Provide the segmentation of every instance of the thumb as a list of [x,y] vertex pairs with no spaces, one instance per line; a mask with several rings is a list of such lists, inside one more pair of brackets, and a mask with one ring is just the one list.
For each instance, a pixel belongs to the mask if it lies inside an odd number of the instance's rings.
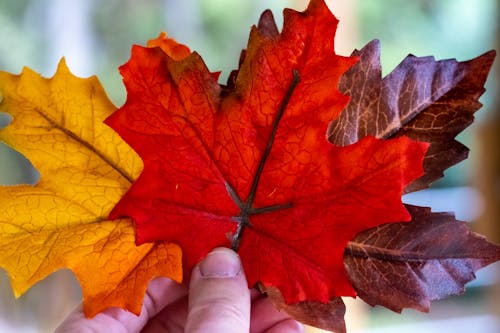
[[190,284],[188,317],[185,328],[186,332],[222,333],[226,332],[243,333],[249,332],[250,320],[250,294],[246,280],[239,257],[235,252],[227,248],[216,248],[197,266],[193,270]]

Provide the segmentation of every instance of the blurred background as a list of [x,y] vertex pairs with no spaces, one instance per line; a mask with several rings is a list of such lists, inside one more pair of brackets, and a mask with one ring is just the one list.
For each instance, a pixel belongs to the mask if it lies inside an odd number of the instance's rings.
[[[52,76],[61,57],[65,56],[69,67],[77,76],[97,75],[114,103],[119,106],[125,101],[125,92],[117,68],[129,59],[131,44],[145,45],[146,40],[156,37],[161,30],[200,53],[211,71],[222,70],[222,81],[237,64],[240,50],[245,47],[250,26],[255,23],[264,9],[271,8],[279,25],[282,21],[282,8],[287,7],[303,10],[307,4],[305,0],[182,0],[106,0],[0,0],[0,70],[18,74],[25,65],[46,76]],[[498,0],[393,0],[351,1],[333,0],[327,3],[340,21],[336,42],[336,52],[345,56],[375,38],[381,39],[384,75],[388,73],[409,53],[419,56],[433,55],[437,58],[455,58],[465,61],[493,48],[500,51],[500,4]],[[481,99],[485,107],[477,114],[477,121],[458,138],[472,149],[469,159],[446,172],[446,177],[428,190],[405,197],[406,202],[430,206],[436,211],[455,211],[459,219],[470,222],[473,229],[486,235],[491,241],[500,242],[500,87],[498,82],[500,68],[498,59],[487,83],[487,91]],[[407,310],[401,316],[383,308],[371,308],[359,300],[348,300],[347,326],[349,332],[364,333],[389,332],[465,332],[500,333],[500,268],[498,263],[479,272],[478,279],[469,284],[465,295],[433,303],[430,315]],[[81,301],[79,285],[69,271],[59,271],[35,286],[18,300],[14,299],[6,273],[0,268],[0,332],[50,332]],[[0,184],[7,185],[36,182],[38,175],[22,156],[0,143]],[[7,125],[9,119],[0,115],[0,128]]]

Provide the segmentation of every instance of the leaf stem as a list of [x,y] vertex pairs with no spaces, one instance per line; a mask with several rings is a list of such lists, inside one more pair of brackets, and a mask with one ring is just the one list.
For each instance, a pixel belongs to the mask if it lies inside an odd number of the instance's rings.
[[238,250],[241,240],[243,233],[246,228],[250,223],[248,214],[243,213],[243,210],[242,212],[238,219],[239,219],[237,228],[236,233],[232,239],[231,247],[234,251],[238,251]]
[[266,206],[258,208],[251,208],[249,212],[249,215],[259,214],[271,212],[279,210],[287,209],[292,207],[292,203],[290,202],[287,203],[274,205]]
[[251,225],[249,219],[250,215],[275,211],[277,210],[290,208],[292,204],[288,203],[257,208],[253,208],[253,204],[261,176],[266,162],[271,152],[272,148],[277,132],[279,124],[289,103],[293,93],[300,80],[299,72],[294,68],[292,80],[285,94],[275,119],[272,124],[271,133],[265,149],[259,162],[251,187],[248,197],[244,203],[242,201],[232,186],[226,183],[226,187],[231,197],[240,209],[240,215],[238,218],[238,225],[236,233],[232,240],[232,249],[236,251],[238,250],[241,240],[242,235],[246,227]]
[[272,127],[271,134],[265,150],[260,159],[258,167],[254,177],[251,189],[246,202],[245,203],[249,210],[251,208],[257,192],[257,186],[259,186],[260,177],[264,168],[266,161],[270,154],[273,147],[274,139],[278,130],[278,126],[282,118],[285,113],[285,110],[292,97],[293,92],[299,83],[300,81],[299,71],[294,68],[292,81],[286,92],[285,96],[281,102],[281,104],[275,119],[274,119]]

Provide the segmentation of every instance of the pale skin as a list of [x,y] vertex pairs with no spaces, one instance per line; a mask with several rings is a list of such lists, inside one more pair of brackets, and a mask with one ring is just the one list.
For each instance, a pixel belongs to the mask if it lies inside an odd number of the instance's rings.
[[71,313],[57,329],[54,333],[95,333],[102,332],[125,333],[158,333],[162,332],[175,333],[226,333],[293,333],[304,332],[302,325],[289,317],[286,313],[276,310],[269,300],[254,290],[249,289],[238,255],[232,250],[225,248],[216,248],[193,269],[189,289],[166,278],[156,278],[149,284],[140,317],[117,308],[111,308],[87,320],[81,311],[81,306]]

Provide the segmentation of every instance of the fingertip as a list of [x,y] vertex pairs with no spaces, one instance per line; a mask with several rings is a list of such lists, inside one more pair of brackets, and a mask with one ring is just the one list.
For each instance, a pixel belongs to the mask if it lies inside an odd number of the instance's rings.
[[211,252],[194,268],[190,283],[189,300],[189,311],[185,330],[189,332],[203,332],[207,333],[214,332],[248,332],[250,319],[250,294],[246,280],[239,257],[234,251],[224,248],[217,248]]
[[200,263],[198,267],[200,272],[201,276],[207,278],[231,278],[236,276],[240,273],[241,269],[241,262],[238,254],[230,249],[221,247],[215,249],[208,254]]

